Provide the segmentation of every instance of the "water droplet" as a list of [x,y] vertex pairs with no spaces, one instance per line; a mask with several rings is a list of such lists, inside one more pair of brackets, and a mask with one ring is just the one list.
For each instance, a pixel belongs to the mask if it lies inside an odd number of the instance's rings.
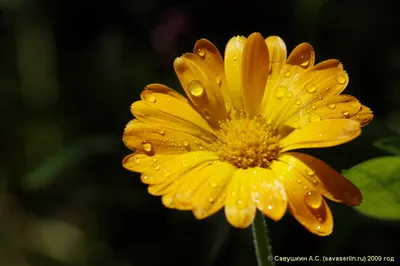
[[221,87],[222,79],[219,75],[215,74],[214,76],[219,87],[220,85]]
[[321,121],[321,117],[319,115],[315,114],[310,114],[308,120],[309,118],[309,122],[314,123],[320,121]]
[[316,228],[317,231],[321,231],[321,226],[318,225]]
[[196,160],[199,158],[196,156],[194,156],[193,159]]
[[183,145],[186,147],[188,147],[188,143],[189,144],[187,140],[185,140],[184,142],[183,140]]
[[197,51],[197,53],[200,57],[204,58],[205,57],[205,53],[204,50],[203,50],[199,48]]
[[308,188],[308,186],[304,185],[304,189],[307,190]]
[[136,165],[137,164],[141,163],[140,162],[140,159],[139,158],[135,158]]
[[297,183],[301,184],[300,183],[303,181],[301,179],[297,179]]
[[212,203],[214,202],[214,198],[210,197],[209,196],[208,200],[211,204]]
[[227,112],[230,112],[231,108],[231,105],[228,101],[225,105]]
[[159,170],[160,168],[160,166],[156,164],[155,163],[154,168],[155,170]]
[[299,105],[303,102],[299,99],[295,101],[296,106],[297,105]]
[[156,98],[154,94],[149,92],[143,92],[143,94],[142,95],[144,100],[151,103],[155,103],[156,102]]
[[346,77],[342,75],[337,75],[335,79],[337,82],[337,83],[341,84],[345,84],[346,82]]
[[273,207],[270,205],[268,205],[267,209],[270,210],[272,210]]
[[318,100],[322,100],[324,98],[320,95],[318,95]]
[[165,134],[165,130],[161,128],[159,128],[158,131],[159,134],[164,135]]
[[315,85],[311,84],[307,84],[306,87],[307,88],[305,88],[308,93],[315,93],[317,91],[317,87]]
[[163,177],[167,177],[171,175],[171,172],[170,172],[165,169],[163,173]]
[[143,177],[144,180],[147,180],[149,177],[145,175]]
[[285,96],[285,95],[287,91],[286,87],[282,86],[278,86],[274,94],[275,98],[280,99],[284,96]]
[[239,58],[236,56],[234,56],[233,59],[235,61]]
[[142,148],[147,152],[151,152],[152,150],[152,144],[147,142],[148,141],[143,141],[142,144]]
[[190,92],[193,96],[198,97],[202,96],[204,92],[204,87],[201,82],[197,80],[194,80],[189,83],[188,88]]
[[242,200],[238,200],[237,203],[238,205],[242,205],[243,204]]
[[311,191],[307,192],[304,198],[305,203],[310,207],[314,209],[316,209],[320,207],[322,203],[323,199],[320,193],[315,191]]
[[318,181],[314,178],[312,181],[315,185],[317,182]]
[[166,99],[167,102],[170,102],[170,98],[168,96]]
[[232,191],[231,194],[232,197],[236,197],[236,192],[234,191]]
[[290,70],[285,70],[284,73],[285,78],[286,77],[290,77],[291,73]]
[[233,67],[236,67],[236,64],[233,64]]
[[346,117],[350,117],[348,116],[350,115],[348,111],[345,111],[341,113]]
[[310,54],[306,54],[308,55],[301,55],[300,57],[301,61],[300,66],[304,68],[307,68],[310,64]]
[[307,171],[307,175],[312,176],[315,174],[313,170],[309,168],[310,169],[307,169],[306,173]]
[[210,111],[209,113],[208,109],[204,109],[203,111],[206,119],[210,119]]
[[331,109],[335,109],[336,108],[336,104],[328,104],[327,107]]
[[292,98],[293,96],[293,92],[289,91],[286,93],[286,97],[288,98]]
[[157,162],[157,159],[156,158],[152,158],[153,163],[154,162]]
[[213,181],[210,181],[210,185],[212,188],[216,188],[217,187],[217,183]]
[[312,105],[311,109],[312,108],[314,110],[316,110],[316,106]]

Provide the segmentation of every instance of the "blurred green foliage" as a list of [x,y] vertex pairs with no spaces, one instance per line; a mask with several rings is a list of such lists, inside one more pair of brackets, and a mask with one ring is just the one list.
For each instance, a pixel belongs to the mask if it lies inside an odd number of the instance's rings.
[[[129,153],[120,140],[124,126],[132,117],[128,109],[146,84],[159,82],[181,91],[171,66],[174,58],[192,49],[197,38],[208,38],[223,51],[225,43],[234,35],[246,35],[259,30],[264,36],[279,35],[285,40],[289,50],[305,40],[314,46],[318,61],[331,58],[339,58],[350,75],[350,83],[345,93],[354,95],[375,111],[375,121],[364,129],[362,136],[351,143],[329,149],[306,151],[323,159],[338,170],[348,169],[369,159],[386,155],[394,150],[381,141],[378,148],[372,144],[384,138],[400,134],[400,62],[400,45],[397,35],[399,20],[394,1],[296,0],[274,1],[225,1],[179,2],[152,0],[141,1],[119,0],[115,1],[37,0],[0,0],[0,106],[2,127],[0,171],[0,266],[67,266],[94,265],[98,266],[165,265],[256,265],[250,231],[233,229],[226,223],[223,212],[203,221],[196,221],[191,213],[165,209],[158,198],[148,195],[137,174],[127,172],[121,166],[122,157]],[[336,222],[334,232],[330,237],[322,238],[310,234],[288,214],[278,223],[268,220],[274,254],[281,256],[308,256],[312,255],[341,256],[361,256],[374,255],[398,257],[399,222],[382,220],[360,214],[350,207],[329,202]],[[389,170],[396,163],[386,161],[372,168],[378,181],[384,177],[399,182]],[[372,184],[365,187],[360,183],[366,205],[370,206],[368,193],[378,187]],[[383,197],[373,199],[383,214],[388,208]],[[353,178],[354,183],[362,182],[357,173]],[[400,212],[396,207],[391,213]]]

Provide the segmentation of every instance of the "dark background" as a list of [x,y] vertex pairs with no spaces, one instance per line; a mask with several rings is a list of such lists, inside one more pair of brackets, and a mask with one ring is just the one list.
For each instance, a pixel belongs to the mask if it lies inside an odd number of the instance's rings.
[[[280,35],[285,41],[289,51],[302,42],[310,42],[316,51],[317,61],[335,58],[341,60],[351,79],[345,93],[354,95],[375,112],[375,120],[365,128],[361,137],[351,143],[338,147],[308,152],[320,157],[338,170],[347,169],[367,159],[385,154],[371,144],[378,139],[400,133],[400,51],[398,10],[394,1],[331,0],[245,1],[175,1],[147,0],[86,1],[70,0],[0,0],[0,115],[1,119],[0,148],[0,266],[70,266],[197,265],[256,265],[250,230],[237,230],[228,225],[222,212],[202,221],[197,221],[190,212],[164,209],[159,198],[148,195],[138,175],[121,168],[121,159],[130,152],[122,143],[121,136],[125,125],[132,117],[129,110],[131,103],[139,99],[139,92],[149,83],[163,83],[182,92],[171,65],[175,57],[192,50],[194,43],[200,38],[210,39],[223,53],[227,40],[236,35],[248,35],[258,30],[263,36]],[[317,237],[308,232],[288,214],[278,223],[268,220],[274,254],[281,256],[391,256],[399,263],[400,225],[395,221],[382,221],[359,214],[352,208],[329,202],[335,219],[334,233],[328,237]],[[330,265],[310,262],[302,265]]]

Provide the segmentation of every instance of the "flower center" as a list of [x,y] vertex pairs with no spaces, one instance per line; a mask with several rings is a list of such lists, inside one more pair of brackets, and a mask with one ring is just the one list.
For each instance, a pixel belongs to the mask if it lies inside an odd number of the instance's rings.
[[220,121],[220,129],[218,133],[217,147],[217,152],[222,161],[226,161],[239,168],[245,169],[251,167],[268,167],[272,161],[278,157],[279,153],[279,141],[281,137],[265,120],[262,116],[258,115],[250,119],[249,117],[241,113],[239,117],[235,117],[235,114],[231,114],[230,119]]

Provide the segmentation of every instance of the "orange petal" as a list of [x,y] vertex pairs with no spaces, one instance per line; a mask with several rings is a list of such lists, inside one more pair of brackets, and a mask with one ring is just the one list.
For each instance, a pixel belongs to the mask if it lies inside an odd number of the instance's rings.
[[264,94],[265,87],[267,82],[269,71],[269,52],[264,39],[259,33],[253,33],[247,39],[242,52],[242,73],[243,95],[244,111],[251,117],[259,113],[260,104]]
[[295,130],[286,137],[280,141],[281,152],[295,149],[329,147],[339,145],[350,141],[360,135],[361,131],[359,122],[354,120],[344,119],[338,119],[336,120],[325,120],[305,125],[303,128]]
[[230,182],[227,189],[227,193],[225,209],[225,214],[227,219],[232,226],[239,228],[245,228],[249,226],[253,222],[256,212],[256,205],[251,196],[250,189],[250,183],[247,175],[246,170],[242,169],[237,169]]
[[226,78],[228,85],[232,106],[235,110],[239,111],[244,110],[242,92],[242,65],[241,61],[242,55],[246,40],[246,38],[242,36],[237,36],[230,39],[226,46],[225,53],[224,67],[225,71]]
[[324,70],[324,69],[340,67],[342,68],[341,65],[340,61],[336,59],[331,59],[320,62],[311,68],[312,71],[317,70]]
[[190,104],[188,100],[185,102],[167,94],[153,92],[152,90],[145,90],[141,95],[143,100],[134,102],[131,107],[131,110],[133,114],[139,121],[159,127],[161,131],[166,128],[182,131],[201,138],[205,137],[211,139],[215,137],[213,129],[210,126],[204,119]]
[[297,172],[287,164],[276,160],[271,166],[271,168],[275,173],[279,173],[285,188],[289,201],[288,200],[289,209],[293,216],[308,230],[313,233],[321,236],[325,236],[331,234],[333,227],[333,218],[330,209],[321,195],[307,179],[305,179]]
[[201,39],[196,42],[194,47],[194,51],[203,61],[212,73],[216,80],[216,81],[220,88],[224,98],[225,102],[229,107],[230,101],[231,103],[227,82],[225,76],[224,66],[224,62],[222,57],[220,53],[214,44],[209,41],[205,39]]
[[198,55],[189,53],[177,58],[174,62],[174,69],[186,93],[196,108],[210,123],[216,127],[218,127],[218,121],[226,119],[228,115],[226,110],[224,98],[216,79],[211,71]]
[[202,174],[205,178],[205,182],[202,183],[198,189],[194,192],[195,194],[193,201],[193,213],[197,219],[202,219],[207,217],[213,214],[222,208],[225,204],[227,185],[235,172],[236,168],[229,164],[224,162],[217,161],[212,164],[208,166]]
[[169,128],[163,128],[157,127],[143,123],[136,119],[130,121],[125,128],[123,136],[123,141],[127,147],[133,150],[150,155],[159,154],[168,154],[185,153],[189,151],[198,151],[203,149],[207,150],[210,149],[210,142],[181,131],[174,130]]
[[258,167],[254,168],[251,168],[244,170],[250,183],[250,190],[251,196],[256,205],[258,209],[270,218],[276,221],[280,220],[286,212],[287,204],[287,196],[283,184],[277,178],[274,172],[268,169]]
[[304,69],[308,69],[314,66],[315,58],[315,53],[313,48],[310,44],[306,43],[303,43],[299,45],[291,52],[286,62],[286,64],[292,65],[296,65],[301,67]]
[[362,200],[362,196],[360,190],[352,183],[333,169],[328,165],[322,161],[316,158],[302,153],[292,152],[288,152],[280,156],[279,159],[298,171],[302,176],[314,185],[316,189],[322,193],[323,195],[331,200],[353,206],[356,206],[360,204]]

